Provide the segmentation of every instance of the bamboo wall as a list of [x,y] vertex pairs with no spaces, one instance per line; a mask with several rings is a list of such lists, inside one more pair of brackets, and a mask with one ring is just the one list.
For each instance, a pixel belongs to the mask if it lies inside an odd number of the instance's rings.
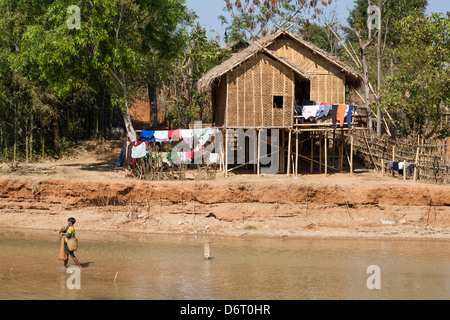
[[447,160],[450,152],[450,145],[443,140],[418,141],[416,140],[395,140],[385,137],[380,139],[372,138],[366,135],[361,131],[353,133],[354,141],[354,147],[356,152],[356,156],[364,162],[365,166],[381,171],[387,172],[387,163],[390,161],[407,162],[416,164],[418,169],[418,179],[441,183],[450,183],[450,178],[447,173],[447,168],[450,164]]
[[296,64],[312,76],[313,78],[311,82],[311,92],[310,99],[314,101],[326,102],[336,104],[345,104],[345,76],[339,69],[305,47],[296,41],[288,38],[280,39],[271,45],[269,49],[274,51],[279,55],[288,59]]
[[[226,119],[225,123],[227,128],[288,128],[293,126],[293,115],[295,76],[293,71],[264,54],[260,53],[247,61],[227,74],[227,98]],[[283,108],[273,108],[273,96],[283,96]]]

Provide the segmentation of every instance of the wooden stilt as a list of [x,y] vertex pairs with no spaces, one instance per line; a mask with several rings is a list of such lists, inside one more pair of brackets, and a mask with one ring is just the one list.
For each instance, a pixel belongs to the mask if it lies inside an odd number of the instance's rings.
[[333,133],[333,143],[332,154],[333,152],[332,159],[332,166],[335,167],[336,167],[336,132],[334,128]]
[[341,131],[341,139],[340,143],[339,158],[339,168],[342,173],[343,170],[343,160],[344,154],[343,150],[344,144],[344,131]]
[[322,171],[322,142],[323,134],[321,131],[319,134],[319,163],[320,161],[319,168],[319,172],[321,175]]
[[313,136],[312,132],[310,133],[311,137],[311,149],[310,166],[310,172],[312,175],[313,171],[313,165],[314,149]]
[[287,156],[288,161],[287,166],[288,164],[287,171],[287,175],[289,178],[290,173],[290,169],[291,163],[290,158],[291,160],[291,137],[292,135],[290,130],[289,129],[288,146],[288,158]]
[[350,174],[353,175],[354,171],[353,156],[354,150],[353,152],[354,148],[354,138],[352,134],[351,136],[351,140],[350,157]]
[[406,181],[406,160],[402,160],[404,161],[403,164],[403,180]]
[[415,163],[414,172],[414,181],[416,181],[418,176],[418,163],[419,157],[420,147],[418,147],[416,153]]
[[328,132],[326,132],[325,135],[324,147],[325,151],[325,175],[329,174],[328,173]]
[[261,146],[261,130],[258,130],[258,142],[257,159],[257,175],[260,176],[260,162]]
[[225,173],[225,177],[228,177],[228,153],[229,149],[228,142],[228,132],[229,131],[225,130],[225,148],[224,163]]
[[298,162],[299,148],[298,133],[296,133],[296,148],[295,165],[295,176],[299,175],[298,174]]
[[281,172],[284,173],[285,171],[285,130],[282,130],[282,138],[281,145],[283,152],[281,154]]

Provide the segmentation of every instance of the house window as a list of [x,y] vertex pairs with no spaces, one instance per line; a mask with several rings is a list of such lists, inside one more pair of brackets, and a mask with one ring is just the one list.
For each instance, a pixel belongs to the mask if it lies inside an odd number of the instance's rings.
[[283,96],[273,96],[273,108],[278,109],[282,109],[284,104],[283,102],[284,102]]

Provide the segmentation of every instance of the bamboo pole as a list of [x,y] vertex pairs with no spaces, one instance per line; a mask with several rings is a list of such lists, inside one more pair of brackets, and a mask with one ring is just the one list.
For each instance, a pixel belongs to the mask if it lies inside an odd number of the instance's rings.
[[418,177],[419,158],[420,147],[417,147],[415,163],[414,174],[414,181],[416,181]]
[[299,150],[299,146],[298,133],[296,133],[296,149],[295,166],[295,176],[299,175],[298,174],[298,160]]
[[291,156],[291,135],[292,135],[290,130],[289,129],[288,146],[288,162],[287,175],[289,178],[290,172],[291,161],[290,163]]
[[257,175],[260,176],[260,162],[261,146],[261,130],[258,130],[258,142],[257,159]]
[[281,160],[281,172],[284,173],[285,169],[285,130],[283,130],[282,133],[282,151],[283,149]]
[[343,161],[344,153],[343,155],[344,139],[344,133],[345,132],[341,131],[341,139],[340,143],[339,158],[339,166],[341,173],[343,170]]
[[310,172],[312,175],[313,171],[313,163],[314,159],[313,161],[314,153],[313,136],[312,131],[311,133],[311,156],[310,161],[311,159],[310,166]]
[[325,135],[325,142],[324,140],[325,148],[325,175],[329,174],[328,173],[328,132],[326,132]]
[[228,147],[228,130],[225,130],[225,150],[224,161],[225,177],[228,177]]
[[319,163],[320,161],[319,168],[319,172],[321,175],[322,171],[322,140],[323,134],[321,131],[319,134]]
[[354,149],[354,138],[352,134],[351,139],[351,144],[350,159],[351,159],[350,164],[350,172],[352,176],[354,173],[353,159]]
[[406,181],[406,160],[404,160],[403,165],[403,180]]

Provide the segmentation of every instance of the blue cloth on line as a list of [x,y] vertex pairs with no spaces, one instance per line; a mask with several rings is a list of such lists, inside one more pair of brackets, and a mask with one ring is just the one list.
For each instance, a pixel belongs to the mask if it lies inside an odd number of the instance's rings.
[[155,136],[154,138],[155,131],[142,131],[140,137],[140,141],[148,141],[150,142],[155,141]]
[[347,119],[346,119],[348,126],[348,128],[351,128],[352,116],[352,114],[354,107],[353,105],[349,105],[348,108]]
[[399,162],[393,162],[393,170],[396,174],[399,170]]

